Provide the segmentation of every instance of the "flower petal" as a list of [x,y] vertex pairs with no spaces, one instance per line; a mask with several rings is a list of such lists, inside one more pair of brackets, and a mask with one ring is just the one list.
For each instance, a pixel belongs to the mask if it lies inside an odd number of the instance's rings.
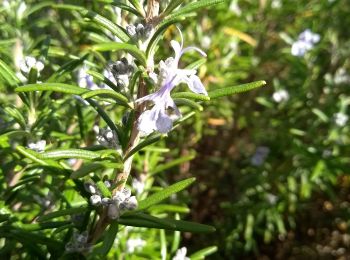
[[175,55],[175,60],[178,56],[179,58],[181,54],[181,47],[179,42],[172,40],[170,43],[173,49],[174,49]]
[[191,46],[184,48],[181,52],[181,56],[185,53],[192,50],[199,52],[203,57],[206,57],[207,56],[205,52],[198,48],[196,47]]
[[194,93],[203,94],[207,96],[208,94],[199,77],[195,75],[191,75],[190,77],[190,81],[193,83],[188,85],[189,87]]
[[147,135],[151,134],[155,129],[156,131],[156,120],[159,110],[154,107],[150,110],[147,110],[141,114],[141,115],[138,120],[138,129],[143,135]]
[[166,111],[160,111],[160,114],[159,112],[158,117],[156,123],[156,129],[161,133],[168,133],[172,128],[173,123],[172,122],[171,118],[164,112]]

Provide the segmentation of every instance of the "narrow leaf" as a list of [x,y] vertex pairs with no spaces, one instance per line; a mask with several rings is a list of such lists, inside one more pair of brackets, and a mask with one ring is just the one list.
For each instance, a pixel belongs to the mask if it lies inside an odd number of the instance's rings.
[[7,82],[10,86],[16,85],[20,83],[20,81],[16,75],[12,70],[6,63],[1,60],[0,61],[0,74]]
[[162,135],[158,134],[151,136],[147,138],[147,139],[143,141],[135,147],[124,157],[124,161],[137,152],[150,145],[158,141],[162,138]]
[[190,254],[190,259],[192,260],[196,260],[205,259],[207,255],[208,256],[216,252],[218,248],[216,247],[218,246],[211,246],[200,250],[191,255]]
[[166,17],[167,20],[170,19],[189,13],[197,11],[199,9],[222,3],[226,1],[224,0],[203,0],[199,1],[190,3],[185,6],[181,8],[175,12]]
[[181,98],[197,100],[205,101],[209,101],[210,99],[210,97],[202,94],[198,94],[191,92],[177,92],[171,95],[174,98]]
[[123,95],[112,90],[106,89],[96,89],[98,90],[94,90],[87,92],[86,92],[80,96],[84,99],[91,98],[96,96],[100,96],[109,97],[114,99],[122,104],[126,106],[130,106],[128,104],[128,98]]
[[149,172],[150,176],[152,176],[160,172],[162,172],[170,168],[183,163],[194,159],[195,157],[195,155],[191,155],[187,156],[181,157],[180,158],[173,160],[167,163],[162,164]]
[[198,110],[199,111],[203,111],[203,107],[197,103],[189,99],[181,98],[174,98],[174,100],[175,104],[180,105],[185,105],[193,108],[194,109]]
[[167,15],[171,13],[171,11],[178,7],[183,1],[184,3],[184,0],[172,0],[168,5],[163,13],[165,15]]
[[222,88],[211,91],[208,92],[208,94],[211,99],[215,99],[220,97],[227,96],[239,93],[244,92],[257,88],[264,86],[267,83],[264,81],[257,81],[253,82],[236,86],[226,87]]
[[60,83],[39,83],[37,84],[29,84],[24,86],[18,87],[14,90],[17,92],[23,92],[44,91],[51,91],[69,94],[74,94],[78,95],[82,94],[87,91],[86,89],[78,87],[78,86],[71,85]]
[[100,154],[92,151],[80,149],[56,149],[58,150],[54,150],[42,153],[39,154],[39,158],[42,159],[67,159],[71,158],[86,159],[93,159],[100,158]]
[[98,44],[92,46],[92,50],[99,51],[118,51],[120,50],[125,51],[129,53],[137,59],[142,65],[146,66],[146,58],[143,52],[142,52],[135,46],[131,44],[122,43],[114,42],[110,42],[106,43],[102,43]]
[[102,246],[98,247],[95,252],[97,254],[106,256],[112,247],[115,239],[118,232],[118,223],[116,222],[112,222],[114,223],[111,223],[109,228],[104,237]]
[[190,178],[183,180],[163,189],[159,192],[153,194],[148,197],[144,200],[140,201],[138,209],[139,210],[145,209],[160,202],[169,197],[173,194],[178,192],[184,189],[194,182],[196,178]]
[[48,214],[41,216],[38,219],[39,222],[41,222],[56,218],[64,216],[78,214],[86,212],[88,209],[88,207],[86,206],[79,206],[81,207],[76,207],[60,210],[48,213]]

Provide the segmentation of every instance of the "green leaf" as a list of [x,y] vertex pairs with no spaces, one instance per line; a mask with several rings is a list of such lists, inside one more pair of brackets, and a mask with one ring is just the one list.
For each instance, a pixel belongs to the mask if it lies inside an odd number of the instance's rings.
[[199,111],[203,111],[203,107],[199,104],[189,99],[181,98],[174,98],[174,101],[176,105],[185,105],[193,108],[194,109],[195,109]]
[[190,211],[188,207],[184,206],[173,205],[165,204],[156,204],[158,205],[154,205],[148,208],[148,212],[149,211],[153,213],[162,213],[167,212],[184,213],[189,213]]
[[108,19],[96,13],[91,11],[87,11],[86,13],[85,9],[82,13],[87,17],[101,26],[105,28],[110,31],[122,41],[125,42],[129,41],[130,39],[129,35],[124,32],[121,28]]
[[111,223],[109,228],[107,232],[105,232],[105,236],[104,237],[102,246],[98,247],[95,252],[97,254],[106,256],[112,247],[115,239],[118,232],[118,223],[116,222],[112,222],[114,223]]
[[32,14],[46,7],[52,6],[55,3],[52,1],[43,1],[39,3],[34,5],[31,5],[27,8],[23,14],[23,17],[27,17]]
[[119,92],[120,90],[120,88],[114,83],[109,79],[103,75],[95,71],[88,70],[87,73],[95,78],[96,78],[102,81],[107,85],[113,89],[114,91]]
[[121,217],[118,221],[120,224],[128,226],[142,227],[155,228],[160,229],[173,230],[185,232],[198,233],[208,233],[215,232],[216,229],[214,227],[206,225],[193,222],[183,221],[179,220],[163,219],[163,221],[167,221],[168,224],[173,225],[171,226],[162,224],[143,219],[129,218],[125,218]]
[[216,252],[218,248],[216,247],[218,246],[209,246],[211,247],[207,247],[196,252],[191,255],[190,254],[190,259],[192,260],[196,260],[205,259],[207,255],[208,256]]
[[144,17],[145,15],[145,13],[143,9],[142,5],[141,5],[139,0],[128,0],[136,9],[140,14],[140,15]]
[[143,52],[141,51],[135,46],[131,44],[114,42],[106,42],[108,43],[103,43],[97,44],[92,46],[92,50],[97,51],[121,51],[119,50],[125,51],[129,53],[133,56],[144,66],[146,66],[146,58]]
[[70,61],[66,63],[61,67],[54,73],[53,73],[47,81],[48,82],[50,82],[59,81],[65,74],[70,73],[83,63],[87,56],[88,55],[84,55],[83,57],[79,59],[75,59]]
[[71,177],[72,179],[81,178],[89,174],[90,173],[103,168],[106,167],[101,163],[92,163],[85,165],[80,168],[71,174]]
[[197,100],[204,101],[209,101],[210,99],[210,97],[202,94],[198,94],[191,92],[177,92],[173,94],[172,93],[172,98],[181,98]]
[[166,20],[185,15],[185,14],[197,11],[199,9],[222,3],[226,1],[227,0],[203,0],[199,1],[190,3],[185,6],[181,8],[175,12],[166,17]]
[[1,60],[0,61],[0,76],[2,76],[7,82],[10,86],[12,86],[16,85],[20,83],[20,81],[16,75],[12,70],[6,63]]
[[39,164],[45,166],[51,166],[56,168],[63,169],[63,167],[56,162],[54,161],[48,160],[44,160],[44,159],[40,157],[40,153],[35,152],[29,149],[27,149],[21,146],[17,146],[16,149],[19,152],[26,157]]
[[185,232],[198,233],[211,233],[216,231],[216,229],[212,226],[201,224],[193,222],[178,220],[168,220],[175,225],[175,229],[174,230]]
[[156,174],[164,171],[170,168],[183,163],[194,159],[195,157],[195,155],[191,155],[187,156],[181,157],[180,158],[173,160],[167,163],[162,164],[149,172],[150,176],[152,176]]
[[56,5],[52,5],[52,7],[60,9],[64,9],[72,11],[78,11],[84,16],[90,19],[98,25],[108,30],[118,37],[121,41],[126,42],[130,40],[130,37],[118,26],[108,19],[96,13],[79,6],[63,4],[54,4]]
[[111,197],[111,193],[109,189],[106,186],[103,181],[99,180],[100,181],[95,181],[97,188],[102,192],[100,193],[104,196],[102,197],[109,197],[109,198]]
[[162,138],[162,135],[158,134],[154,134],[156,135],[152,135],[147,138],[135,147],[128,153],[125,155],[124,160],[124,161],[137,152],[150,145],[158,141]]
[[83,94],[83,93],[88,91],[87,89],[81,88],[77,86],[60,83],[39,83],[37,84],[29,84],[24,86],[18,87],[14,90],[17,92],[23,92],[44,91],[51,91],[69,94],[73,94],[78,95]]
[[123,215],[124,217],[129,219],[132,218],[140,220],[144,220],[152,222],[159,225],[162,228],[175,228],[175,225],[174,225],[168,221],[170,220],[158,218],[151,215],[146,214],[138,212],[137,213],[131,212],[128,215],[128,213]]
[[99,158],[101,157],[99,153],[87,150],[79,149],[58,149],[50,151],[46,152],[40,153],[38,155],[40,159],[67,159],[71,158],[86,159],[94,159]]
[[163,190],[160,191],[151,195],[144,200],[140,201],[139,203],[138,210],[146,209],[147,208],[160,202],[169,197],[173,194],[178,192],[184,189],[194,182],[196,178],[189,178],[184,180],[183,180],[163,189]]
[[210,98],[211,99],[215,99],[220,97],[227,96],[239,93],[244,92],[257,88],[264,86],[267,83],[264,81],[257,81],[253,82],[236,86],[226,87],[222,88],[207,92]]
[[27,231],[34,231],[48,229],[52,229],[60,227],[72,223],[69,221],[58,221],[56,222],[47,222],[41,223],[27,224],[17,223],[17,226],[15,223],[15,226]]
[[312,111],[321,121],[326,123],[327,121],[328,123],[329,119],[328,117],[324,112],[317,108],[313,108]]
[[94,107],[94,108],[97,112],[104,120],[111,130],[115,131],[121,144],[124,145],[124,136],[122,130],[112,121],[108,115],[100,105],[93,100],[91,99],[87,99],[87,101],[90,105]]
[[146,57],[149,58],[153,58],[154,54],[155,54],[158,43],[162,38],[163,37],[163,33],[173,24],[181,20],[179,19],[174,19],[170,20],[158,27],[158,28],[153,35],[149,42],[147,46],[146,53]]
[[119,8],[134,14],[138,16],[142,16],[142,14],[140,12],[128,5],[121,3],[120,0],[98,0],[98,2],[106,3],[114,6],[119,7]]
[[9,115],[20,125],[22,129],[26,129],[26,122],[24,117],[23,116],[23,115],[17,108],[13,107],[5,107],[4,112]]
[[172,0],[168,5],[162,15],[167,15],[169,14],[176,8],[184,2],[184,0]]
[[48,214],[41,216],[38,219],[38,221],[41,222],[56,218],[65,216],[70,215],[78,214],[86,212],[88,209],[87,204],[85,207],[83,204],[83,206],[64,209],[48,213]]
[[197,69],[206,62],[207,59],[205,58],[201,58],[196,61],[192,63],[185,67],[187,68],[184,69],[190,69],[195,70]]
[[100,96],[109,97],[117,101],[125,106],[130,107],[128,104],[128,98],[123,95],[112,90],[106,89],[96,89],[98,90],[94,90],[83,93],[81,96],[84,99],[91,98],[96,96]]

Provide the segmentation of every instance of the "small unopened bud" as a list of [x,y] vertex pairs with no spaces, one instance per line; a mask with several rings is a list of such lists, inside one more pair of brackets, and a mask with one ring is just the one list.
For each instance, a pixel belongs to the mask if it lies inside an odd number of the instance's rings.
[[88,183],[84,183],[84,187],[86,191],[92,194],[96,194],[97,193],[97,189],[95,185],[91,183],[87,182]]
[[102,204],[102,205],[106,206],[110,204],[111,203],[111,199],[109,198],[102,198],[101,202]]
[[128,198],[122,203],[125,204],[126,209],[130,210],[134,210],[138,207],[138,203],[136,197],[134,196],[132,196]]
[[106,181],[105,179],[104,184],[107,188],[110,188],[111,186],[111,181],[107,180]]
[[120,214],[120,211],[117,205],[115,204],[110,204],[108,207],[108,217],[111,219],[115,219],[119,218]]
[[125,196],[125,198],[129,198],[131,195],[131,190],[127,188],[124,188],[122,191],[122,192]]
[[81,234],[75,233],[73,239],[74,237],[74,240],[76,243],[83,244],[87,243],[88,238],[88,234],[87,231],[82,232]]
[[136,35],[136,27],[134,25],[130,24],[131,25],[127,25],[126,28],[127,33],[132,37],[135,37]]
[[122,202],[126,199],[125,194],[124,194],[121,192],[115,192],[117,193],[113,196],[112,200],[115,202]]
[[101,204],[102,201],[100,196],[98,195],[93,195],[90,197],[90,201],[93,206],[97,206]]

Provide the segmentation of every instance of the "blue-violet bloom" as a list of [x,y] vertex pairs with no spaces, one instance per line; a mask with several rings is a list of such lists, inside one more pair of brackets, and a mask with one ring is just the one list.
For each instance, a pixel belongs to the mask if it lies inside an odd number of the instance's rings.
[[[181,39],[181,44],[176,41],[171,41],[171,45],[175,53],[175,57],[171,57],[159,63],[159,74],[150,73],[150,76],[160,89],[156,92],[139,99],[135,102],[141,103],[146,101],[150,101],[154,103],[154,106],[149,110],[144,111],[138,119],[138,129],[142,135],[148,135],[154,131],[157,131],[161,133],[168,133],[172,128],[173,124],[173,120],[180,118],[181,114],[170,95],[173,88],[181,83],[186,83],[193,93],[208,95],[200,79],[196,74],[196,70],[190,69],[182,69],[178,68],[180,58],[185,53],[192,50],[199,52],[203,56],[207,56],[203,51],[196,47],[189,47],[183,48],[183,39],[180,31]],[[168,110],[170,107],[171,111]]]

